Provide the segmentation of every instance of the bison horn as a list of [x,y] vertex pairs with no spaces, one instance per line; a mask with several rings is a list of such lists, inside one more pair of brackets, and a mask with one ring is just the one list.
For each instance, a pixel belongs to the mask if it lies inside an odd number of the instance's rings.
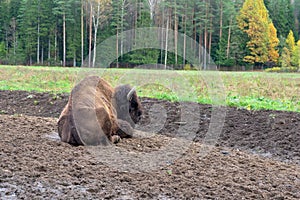
[[133,93],[136,91],[134,86],[129,92],[127,95],[127,99],[129,102],[132,98]]

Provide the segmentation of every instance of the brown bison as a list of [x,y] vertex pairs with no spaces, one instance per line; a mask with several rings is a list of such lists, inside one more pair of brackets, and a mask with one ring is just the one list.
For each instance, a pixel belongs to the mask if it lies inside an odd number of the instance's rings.
[[75,86],[71,92],[68,102],[61,114],[58,121],[58,132],[62,141],[75,145],[91,145],[108,144],[110,141],[114,143],[118,142],[121,138],[132,137],[134,125],[140,120],[142,114],[141,105],[135,90],[128,85],[121,85],[115,88],[114,88],[102,78],[95,76],[88,76]]

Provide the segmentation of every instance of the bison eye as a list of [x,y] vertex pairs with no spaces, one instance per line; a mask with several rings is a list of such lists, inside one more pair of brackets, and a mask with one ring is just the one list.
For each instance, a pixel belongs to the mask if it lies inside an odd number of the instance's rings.
[[131,101],[131,107],[135,108],[139,106],[138,105],[136,101]]

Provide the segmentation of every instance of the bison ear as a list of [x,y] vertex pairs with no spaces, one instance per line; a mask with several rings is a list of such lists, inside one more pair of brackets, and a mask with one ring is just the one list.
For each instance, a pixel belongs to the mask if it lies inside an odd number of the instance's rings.
[[133,87],[129,92],[127,95],[127,100],[130,101],[132,100],[132,97],[135,91],[136,91],[135,87]]

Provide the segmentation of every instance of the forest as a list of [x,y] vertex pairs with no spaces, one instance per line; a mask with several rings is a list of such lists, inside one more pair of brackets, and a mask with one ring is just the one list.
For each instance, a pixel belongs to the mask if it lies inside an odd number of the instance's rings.
[[[115,59],[111,65],[113,67],[120,67],[147,64],[161,64],[177,66],[184,69],[190,63],[185,55],[189,52],[186,48],[194,48],[199,56],[199,60],[206,58],[201,51],[205,51],[210,57],[205,63],[215,63],[218,67],[229,69],[235,66],[269,68],[276,70],[287,69],[291,71],[297,71],[300,67],[300,0],[167,0],[32,0],[0,0],[0,64],[19,65],[77,66],[100,67],[97,63],[95,58],[97,45],[108,38],[115,37]],[[121,33],[143,27],[157,27],[163,30],[172,30],[170,37],[167,31],[158,34],[158,39],[162,48],[150,49],[124,50],[126,40]],[[186,38],[192,38],[196,43],[190,46],[186,44]],[[179,41],[179,34],[184,34],[184,41]],[[140,39],[133,33],[131,41]],[[164,49],[173,48],[174,52],[165,51]],[[167,45],[168,39],[173,41]]]

